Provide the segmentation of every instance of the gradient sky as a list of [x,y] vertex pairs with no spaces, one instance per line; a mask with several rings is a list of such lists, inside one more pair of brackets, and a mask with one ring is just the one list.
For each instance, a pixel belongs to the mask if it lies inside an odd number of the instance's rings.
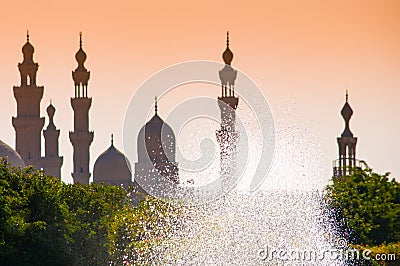
[[[23,0],[3,2],[0,12],[0,48],[0,86],[2,103],[0,138],[14,148],[14,130],[11,124],[11,117],[16,115],[16,104],[11,88],[20,83],[17,64],[22,61],[21,48],[26,40],[26,29],[30,30],[31,42],[35,48],[35,60],[39,63],[38,84],[46,87],[42,103],[42,117],[51,98],[57,110],[55,118],[56,126],[61,129],[60,152],[64,157],[63,180],[69,182],[72,169],[72,148],[67,134],[73,127],[73,114],[69,99],[73,94],[73,83],[71,73],[76,67],[75,55],[79,42],[79,31],[83,32],[84,49],[88,55],[86,66],[91,72],[89,95],[94,99],[90,113],[90,128],[95,131],[95,137],[91,150],[91,170],[96,157],[109,146],[110,133],[115,133],[115,144],[122,149],[122,132],[124,115],[132,93],[152,74],[170,65],[189,60],[207,60],[220,61],[225,45],[225,31],[230,30],[231,48],[235,55],[232,65],[249,75],[262,89],[275,113],[284,108],[289,109],[289,114],[312,131],[321,150],[327,169],[331,168],[331,161],[337,158],[337,148],[336,139],[343,130],[344,125],[340,114],[345,98],[345,89],[349,89],[349,100],[354,112],[351,122],[352,131],[358,138],[358,157],[367,161],[372,168],[379,172],[391,171],[395,177],[400,177],[400,106],[400,1],[342,0],[219,1],[204,0],[200,1],[89,1]],[[154,98],[150,91],[149,102]]]

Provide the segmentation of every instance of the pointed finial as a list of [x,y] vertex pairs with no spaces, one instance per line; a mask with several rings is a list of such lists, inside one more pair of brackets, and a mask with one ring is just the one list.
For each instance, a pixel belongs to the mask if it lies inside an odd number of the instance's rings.
[[80,48],[82,48],[82,32],[79,33],[80,37]]
[[29,30],[27,30],[27,42],[29,42],[30,35],[29,34]]
[[113,146],[114,138],[112,133],[111,136],[111,146]]
[[346,102],[348,102],[348,89],[346,89]]
[[52,105],[52,99],[50,99],[50,105]]
[[228,48],[229,46],[229,31],[227,31],[227,37],[226,44]]
[[157,96],[155,96],[155,114],[157,114],[158,109],[158,105]]

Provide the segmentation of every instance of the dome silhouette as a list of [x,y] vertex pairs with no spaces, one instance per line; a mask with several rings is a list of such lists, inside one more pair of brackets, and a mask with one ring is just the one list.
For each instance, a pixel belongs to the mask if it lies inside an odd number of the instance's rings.
[[[138,161],[135,165],[135,182],[137,181],[141,186],[143,181],[147,184],[159,178],[160,175],[177,184],[179,183],[178,167],[175,158],[175,136],[171,127],[158,116],[157,111],[157,97],[155,100],[155,115],[140,129],[137,140],[137,145]],[[154,184],[150,184],[151,189],[155,189]]]
[[18,167],[25,167],[25,164],[20,155],[13,149],[5,143],[4,142],[0,140],[0,157],[1,157],[7,160],[11,165],[11,166]]
[[149,160],[154,163],[161,161],[175,161],[175,136],[173,131],[171,127],[160,118],[157,113],[140,129],[138,137],[138,154],[139,160]]
[[124,154],[114,147],[113,142],[112,142],[110,147],[98,157],[94,165],[93,176],[93,181],[96,183],[103,182],[108,184],[117,185],[130,185],[132,175],[130,169],[130,164],[128,160]]
[[22,47],[22,51],[24,55],[29,57],[33,55],[34,51],[34,48],[29,41]]

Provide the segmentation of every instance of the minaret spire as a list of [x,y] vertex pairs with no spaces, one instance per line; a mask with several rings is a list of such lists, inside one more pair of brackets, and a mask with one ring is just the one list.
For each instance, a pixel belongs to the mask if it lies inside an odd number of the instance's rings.
[[75,97],[88,97],[88,82],[90,78],[90,71],[89,71],[85,68],[84,64],[87,58],[87,56],[82,47],[82,32],[80,32],[80,34],[79,49],[75,55],[75,58],[78,64],[77,68],[72,72],[72,76],[74,81],[75,89]]
[[229,31],[227,31],[227,37],[226,41],[226,45],[229,49]]
[[349,104],[348,99],[348,90],[346,90],[346,101],[341,111],[341,114],[344,120],[345,124],[345,128],[341,135],[337,140],[339,151],[339,158],[334,162],[333,177],[339,177],[344,176],[352,173],[352,168],[356,166],[356,150],[357,138],[353,134],[350,129],[350,120],[353,114],[353,111]]
[[115,135],[111,134],[111,146],[115,145],[114,144],[114,136]]
[[91,175],[89,171],[89,164],[90,158],[89,150],[94,137],[94,132],[89,130],[89,110],[91,106],[92,99],[88,97],[88,91],[87,89],[90,76],[90,72],[85,68],[84,63],[87,57],[86,53],[82,50],[82,33],[80,33],[79,49],[75,56],[78,64],[77,68],[72,73],[72,77],[74,81],[75,91],[74,98],[71,98],[71,104],[74,111],[74,131],[69,133],[70,140],[72,144],[74,152],[73,153],[73,171],[72,176],[75,183],[80,182],[78,183],[88,184]]
[[27,30],[27,42],[29,42],[30,36],[29,34],[29,30]]
[[158,108],[158,103],[157,96],[155,96],[155,113],[157,116]]
[[41,157],[41,166],[47,175],[56,177],[60,179],[61,177],[61,169],[63,162],[63,157],[59,155],[59,140],[60,130],[55,127],[54,120],[54,115],[56,110],[50,101],[50,105],[46,109],[49,119],[49,123],[46,130],[42,131],[45,139],[45,157]]

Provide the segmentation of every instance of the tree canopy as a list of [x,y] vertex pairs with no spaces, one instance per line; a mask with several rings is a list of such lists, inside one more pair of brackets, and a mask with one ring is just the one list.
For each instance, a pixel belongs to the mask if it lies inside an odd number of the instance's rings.
[[93,183],[89,185],[75,184],[66,184],[53,177],[45,176],[42,171],[38,171],[30,167],[23,169],[10,167],[4,159],[0,159],[0,265],[121,265],[127,257],[133,264],[139,255],[146,250],[147,246],[139,246],[148,238],[165,237],[171,221],[175,220],[178,210],[169,203],[152,198],[145,198],[137,207],[131,204],[128,192],[121,187]]
[[386,173],[382,175],[376,173],[369,169],[354,168],[352,175],[337,178],[333,178],[333,184],[327,187],[327,202],[332,211],[336,226],[343,237],[347,237],[350,243],[356,244],[379,245],[383,243],[400,242],[400,184],[395,179],[389,180],[390,173]]

